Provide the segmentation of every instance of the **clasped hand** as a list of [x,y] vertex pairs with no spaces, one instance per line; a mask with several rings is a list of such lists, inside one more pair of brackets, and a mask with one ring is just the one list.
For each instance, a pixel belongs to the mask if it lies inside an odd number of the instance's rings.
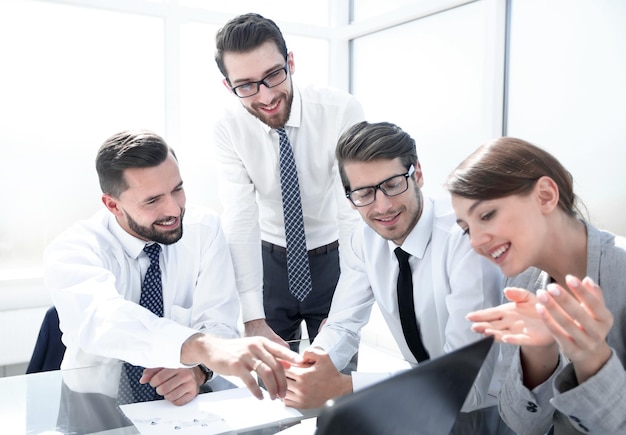
[[152,387],[156,388],[156,392],[167,400],[176,405],[183,405],[187,403],[197,396],[199,392],[199,387],[204,381],[204,374],[199,371],[199,368],[180,368],[176,369],[160,368],[149,368],[145,369],[139,383],[149,383]]
[[523,346],[549,347],[557,343],[562,353],[573,363],[579,383],[597,372],[610,357],[611,351],[605,340],[613,324],[613,316],[606,306],[600,287],[588,277],[582,280],[568,274],[566,280],[568,290],[557,284],[549,284],[545,290],[538,290],[536,294],[522,288],[506,288],[503,293],[510,302],[498,306],[470,313],[465,317],[473,323],[472,330],[487,335],[493,335],[497,341]]
[[302,409],[319,408],[329,399],[352,392],[352,381],[351,376],[340,373],[335,366],[327,353],[321,349],[313,347],[303,351],[303,363],[291,366],[286,369],[287,383],[288,387],[284,402],[286,406]]

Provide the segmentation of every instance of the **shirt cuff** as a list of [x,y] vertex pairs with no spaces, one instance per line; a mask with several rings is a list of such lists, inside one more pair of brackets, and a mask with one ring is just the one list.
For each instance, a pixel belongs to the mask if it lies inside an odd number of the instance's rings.
[[244,323],[252,320],[261,319],[265,319],[265,314],[263,306],[263,290],[255,290],[253,291],[248,291],[243,293],[239,292],[239,298],[241,306],[242,320]]
[[175,323],[170,321],[169,325],[165,328],[159,331],[164,341],[158,340],[161,347],[158,351],[160,354],[159,360],[162,367],[171,368],[186,368],[195,366],[195,364],[189,366],[181,363],[181,357],[182,347],[185,341],[198,332],[197,330],[184,326]]
[[612,351],[611,357],[597,373],[581,384],[577,382],[573,366],[571,362],[559,373],[554,382],[554,397],[551,402],[558,409],[569,407],[566,412],[583,414],[590,409],[596,408],[599,399],[608,408],[614,408],[609,405],[612,401],[622,401],[626,378],[623,375],[624,369],[616,353]]

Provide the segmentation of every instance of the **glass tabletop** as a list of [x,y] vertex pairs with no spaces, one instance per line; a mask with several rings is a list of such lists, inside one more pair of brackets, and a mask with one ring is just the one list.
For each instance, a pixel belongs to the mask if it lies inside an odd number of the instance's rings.
[[[139,434],[138,430],[126,416],[117,403],[116,394],[119,381],[120,363],[69,370],[58,370],[25,375],[0,378],[0,419],[3,433],[20,434],[96,434],[119,435]],[[201,387],[201,394],[209,394],[214,391],[220,391],[240,387],[226,378],[218,375]],[[283,429],[287,424],[273,423],[267,427],[239,433],[259,435],[273,434]]]
[[[70,370],[59,370],[25,375],[0,378],[0,418],[2,433],[19,434],[78,434],[135,435],[140,433],[118,405],[116,400],[122,362]],[[454,433],[509,434],[508,430],[502,430],[503,423],[499,419],[496,407],[491,407],[460,416]],[[395,361],[403,362],[395,356],[386,355],[374,347],[360,345],[359,370],[388,371]],[[243,383],[236,378],[223,377],[218,375],[201,388],[202,394],[242,387]],[[240,430],[236,434],[257,435],[272,435],[298,423],[292,419],[272,423],[244,431]],[[302,420],[316,418],[320,409],[302,411]],[[315,432],[314,428],[308,430],[307,435]],[[468,433],[467,426],[472,428]]]

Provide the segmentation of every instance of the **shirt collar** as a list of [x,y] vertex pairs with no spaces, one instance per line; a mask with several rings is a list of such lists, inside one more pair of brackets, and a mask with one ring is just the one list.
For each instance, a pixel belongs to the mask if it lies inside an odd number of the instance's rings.
[[285,126],[292,127],[300,127],[301,123],[302,108],[301,95],[299,90],[294,83],[293,88],[293,98],[290,116]]
[[128,256],[136,260],[142,252],[147,242],[129,234],[128,232],[121,227],[115,216],[111,212],[109,215],[108,226],[111,232],[117,239]]
[[[404,241],[401,247],[404,251],[422,260],[432,236],[433,223],[434,217],[434,211],[433,206],[429,198],[422,192],[423,204],[422,213],[416,225]],[[391,239],[388,243],[389,248],[392,253],[398,246]]]

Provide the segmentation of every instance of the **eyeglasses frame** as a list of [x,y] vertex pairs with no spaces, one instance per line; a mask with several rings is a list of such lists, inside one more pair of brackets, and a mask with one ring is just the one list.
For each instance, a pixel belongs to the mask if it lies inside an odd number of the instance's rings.
[[[258,81],[253,81],[247,82],[237,86],[230,88],[233,93],[240,99],[244,98],[248,98],[258,94],[260,91],[260,85],[263,85],[269,89],[280,85],[286,81],[289,75],[289,63],[287,62],[284,66],[273,71],[269,73],[262,79]],[[276,84],[271,86],[266,82],[267,78],[281,70],[285,71],[285,79],[280,82]],[[251,85],[256,85],[257,89],[255,93],[245,96],[241,96],[237,93],[237,89],[245,86],[249,86]]]
[[[403,174],[394,175],[380,182],[379,184],[371,186],[366,186],[350,191],[346,191],[345,195],[351,202],[355,207],[364,207],[373,204],[376,200],[376,193],[379,189],[384,195],[388,197],[392,197],[400,195],[408,190],[408,180],[415,172],[415,168],[413,164],[411,164],[407,172]],[[401,176],[405,177],[406,182],[406,188],[402,191],[391,195],[386,192],[382,186],[382,185],[392,179]],[[365,204],[357,205],[351,197],[352,193],[364,189],[368,189],[373,187],[374,191],[374,196],[373,200],[369,203]]]

